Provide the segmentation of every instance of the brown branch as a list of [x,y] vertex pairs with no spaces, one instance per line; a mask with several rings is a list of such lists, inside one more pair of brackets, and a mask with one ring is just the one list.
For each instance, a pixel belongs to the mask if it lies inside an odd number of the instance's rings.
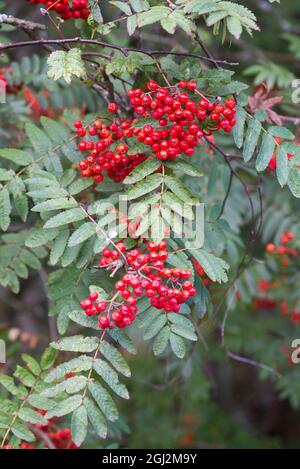
[[26,31],[27,32],[32,32],[37,30],[42,31],[46,31],[46,29],[45,25],[38,23],[33,22],[26,20],[21,19],[8,15],[4,14],[0,14],[0,23],[8,24],[14,26],[18,27]]
[[74,38],[58,39],[44,39],[28,41],[23,41],[10,44],[0,44],[0,51],[8,50],[18,48],[37,45],[47,46],[48,45],[81,44],[85,44],[98,46],[105,47],[121,52],[126,58],[129,52],[137,52],[142,53],[150,57],[164,55],[171,55],[179,57],[190,57],[195,58],[199,60],[206,61],[216,64],[230,65],[234,66],[239,64],[236,62],[229,62],[225,60],[216,60],[212,58],[204,56],[198,54],[182,52],[165,51],[151,50],[146,50],[135,48],[127,47],[123,47],[97,40],[89,39],[85,39],[78,37]]

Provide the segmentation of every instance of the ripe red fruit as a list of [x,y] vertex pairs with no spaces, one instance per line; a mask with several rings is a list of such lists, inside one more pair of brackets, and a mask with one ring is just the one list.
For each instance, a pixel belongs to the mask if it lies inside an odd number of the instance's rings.
[[98,293],[96,292],[91,292],[89,296],[90,300],[94,302],[94,301],[98,299]]
[[118,105],[115,103],[112,102],[108,104],[108,111],[112,113],[113,113],[117,112],[118,108]]
[[98,320],[98,324],[101,329],[106,329],[109,325],[109,320],[107,316],[100,316]]

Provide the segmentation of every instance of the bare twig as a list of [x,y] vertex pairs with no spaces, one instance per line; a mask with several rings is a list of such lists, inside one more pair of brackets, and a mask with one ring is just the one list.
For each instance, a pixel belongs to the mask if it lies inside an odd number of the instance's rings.
[[79,36],[74,38],[58,39],[43,39],[28,41],[24,41],[8,44],[0,44],[0,51],[8,50],[18,48],[37,45],[51,45],[78,44],[96,45],[94,46],[106,47],[121,52],[126,58],[129,52],[137,52],[142,53],[151,57],[155,56],[166,55],[171,55],[181,57],[192,57],[200,60],[205,61],[211,62],[215,64],[233,65],[239,65],[235,62],[229,62],[225,60],[217,60],[204,56],[198,54],[182,52],[166,51],[150,50],[146,50],[135,48],[127,47],[123,47],[97,40],[80,38]]
[[0,23],[3,23],[18,27],[29,33],[30,32],[37,31],[46,31],[46,29],[45,25],[38,23],[33,22],[26,20],[17,18],[9,15],[4,14],[0,14]]

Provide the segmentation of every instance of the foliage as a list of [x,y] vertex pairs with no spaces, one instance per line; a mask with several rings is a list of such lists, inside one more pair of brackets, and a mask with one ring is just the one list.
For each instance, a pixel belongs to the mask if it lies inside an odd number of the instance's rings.
[[[235,57],[243,54],[250,43],[254,49],[264,23],[258,20],[256,3],[188,0],[164,1],[131,0],[127,1],[89,2],[88,18],[70,19],[70,26],[51,16],[56,28],[50,30],[53,37],[41,38],[39,29],[31,31],[27,42],[19,40],[19,21],[11,26],[4,14],[1,22],[8,28],[2,45],[3,63],[0,74],[6,86],[6,102],[0,105],[1,132],[0,159],[0,286],[17,296],[38,273],[47,292],[47,316],[55,321],[55,334],[40,358],[24,353],[13,374],[1,373],[0,433],[3,447],[19,448],[25,442],[38,448],[50,447],[40,433],[54,418],[70,426],[74,445],[93,448],[129,438],[126,420],[135,427],[140,417],[147,422],[157,419],[157,408],[146,412],[145,393],[130,375],[147,373],[167,385],[183,384],[191,397],[185,411],[203,420],[195,438],[205,429],[209,443],[215,443],[212,422],[217,414],[221,416],[217,426],[221,434],[232,424],[232,445],[248,446],[252,436],[218,410],[221,405],[210,400],[211,370],[215,364],[218,374],[227,359],[254,367],[261,380],[267,380],[295,410],[300,406],[297,366],[292,366],[290,344],[300,322],[299,295],[295,287],[299,279],[299,245],[300,151],[296,125],[299,120],[293,96],[287,96],[297,70],[272,58],[237,65]],[[187,272],[188,286],[198,291],[180,303],[179,312],[157,307],[153,292],[137,293],[138,303],[132,302],[135,320],[125,327],[101,327],[98,317],[81,303],[94,297],[105,304],[107,318],[117,303],[127,298],[116,289],[126,274],[144,275],[142,267],[131,267],[129,256],[152,240],[162,257],[165,249],[157,247],[165,239],[167,243],[167,267],[178,274],[172,289],[180,289],[180,272]],[[141,158],[124,177],[97,180],[97,174],[87,173],[79,138],[91,143],[90,151],[96,148],[100,131],[108,141],[97,156],[109,148],[125,166],[138,154]],[[175,126],[179,121],[185,130],[173,138],[180,151],[174,158],[157,158],[164,148],[155,146],[155,138],[147,146],[144,134]],[[192,133],[192,117],[174,117],[180,97],[199,112],[212,102],[212,109],[197,120],[194,150],[188,153],[182,141]],[[163,89],[170,93],[162,115],[155,118],[156,107],[150,108],[131,92],[146,88],[145,96]],[[267,248],[270,244],[288,246],[281,235],[292,232],[294,256],[283,262]],[[299,57],[298,36],[291,31],[282,35],[292,55]],[[11,52],[26,46],[36,46],[37,53],[12,60]],[[163,413],[173,413],[163,394],[159,404],[163,425],[170,426]],[[222,117],[211,117],[219,105],[232,122],[219,127]],[[104,266],[98,256],[107,249],[115,252],[113,260]],[[264,87],[271,97],[256,104],[257,88]],[[206,36],[221,58],[215,60],[202,40]],[[276,440],[265,438],[259,442],[254,438],[256,446],[282,445]],[[167,443],[184,447],[186,440],[176,433],[176,442],[166,439]],[[278,14],[279,2],[270,0],[269,11]],[[64,40],[58,32],[69,28],[73,35]],[[288,302],[288,314],[282,314],[282,301]],[[179,236],[183,222],[187,228],[186,237]],[[160,445],[155,434],[147,444]],[[243,32],[256,36],[244,42]],[[127,214],[117,203],[126,201]],[[131,413],[131,404],[144,407]],[[216,437],[221,445],[229,443],[222,437]],[[197,213],[198,204],[204,204],[205,210]],[[137,436],[133,437],[134,444],[141,444]],[[196,234],[200,237],[190,239],[187,235]]]

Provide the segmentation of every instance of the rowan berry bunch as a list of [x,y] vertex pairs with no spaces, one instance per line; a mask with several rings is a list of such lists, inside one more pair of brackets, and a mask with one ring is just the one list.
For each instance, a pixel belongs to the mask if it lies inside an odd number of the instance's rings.
[[211,102],[197,90],[197,82],[192,80],[188,82],[181,80],[178,85],[167,87],[161,87],[152,79],[145,84],[146,93],[140,89],[130,90],[128,96],[136,114],[145,117],[149,117],[159,122],[160,128],[154,128],[150,125],[146,125],[141,129],[134,129],[138,141],[148,145],[158,160],[173,160],[180,155],[192,156],[196,147],[204,136],[210,136],[214,132],[221,129],[228,133],[236,123],[235,115],[236,111],[236,101],[232,98],[227,100],[222,105],[219,98]]
[[22,85],[23,84],[19,84],[17,85],[15,84],[11,86],[7,83],[7,80],[5,74],[12,74],[13,71],[11,67],[3,67],[1,68],[0,69],[0,93],[6,92],[8,94],[15,94],[21,89]]
[[88,0],[72,0],[72,2],[69,0],[26,0],[30,3],[37,4],[44,4],[47,9],[51,11],[55,11],[63,20],[76,19],[82,19],[86,20],[90,14],[90,10],[88,7]]
[[[81,160],[78,164],[78,167],[81,172],[82,177],[91,178],[97,183],[103,182],[104,177],[103,173],[106,173],[108,177],[117,183],[123,181],[128,174],[138,165],[146,159],[145,155],[141,153],[130,153],[128,145],[124,143],[116,143],[125,138],[130,138],[133,134],[133,129],[131,128],[132,120],[123,120],[120,125],[116,121],[108,126],[98,119],[86,131],[83,124],[80,120],[73,122],[78,136],[83,137],[87,134],[94,139],[92,140],[79,141],[78,147],[81,152],[89,152],[85,159]],[[98,141],[94,142],[96,136]]]
[[[56,424],[56,417],[48,420],[46,425],[41,424],[37,423],[33,426],[39,431],[36,434],[37,442],[41,442],[45,444],[48,449],[50,449],[49,442],[57,449],[77,449],[77,447],[72,440],[72,436],[71,431],[69,427],[63,428],[59,428]],[[37,449],[37,444],[29,443],[25,441],[21,441],[19,448],[29,450],[33,449]],[[4,449],[13,449],[11,445],[8,444],[4,446]],[[42,415],[46,415],[46,411],[38,410],[36,411]]]
[[300,324],[300,316],[299,305],[294,303],[290,304],[285,300],[278,299],[274,297],[278,291],[281,285],[287,279],[283,276],[282,278],[271,281],[264,279],[259,279],[258,284],[258,292],[263,296],[253,299],[253,306],[255,310],[273,310],[278,307],[281,315],[288,318],[292,324]]
[[277,246],[273,243],[267,244],[266,249],[267,253],[276,255],[280,256],[281,264],[284,266],[290,266],[290,260],[297,258],[299,254],[298,250],[293,247],[292,242],[295,237],[294,233],[290,231],[286,231],[280,236],[281,243]]
[[[223,105],[218,98],[213,103],[200,94],[200,101],[196,82],[192,80],[188,82],[182,81],[177,85],[168,88],[160,86],[153,79],[144,85],[148,91],[144,92],[140,89],[129,90],[128,94],[132,107],[137,115],[158,121],[158,127],[148,124],[141,128],[137,126],[137,120],[120,118],[117,116],[109,126],[98,119],[86,130],[80,120],[73,123],[78,137],[92,137],[78,142],[78,147],[81,152],[89,152],[85,159],[81,160],[78,165],[82,177],[92,177],[96,183],[100,183],[104,180],[103,172],[116,182],[121,182],[138,165],[148,157],[155,157],[160,161],[173,160],[180,155],[192,156],[197,145],[203,143],[202,138],[211,136],[213,132],[221,129],[229,133],[235,124],[236,103],[233,98],[227,100]],[[130,144],[133,140],[134,147],[137,141],[143,143],[151,149],[149,154],[130,152]],[[108,106],[108,111],[115,115],[118,111],[118,105],[112,101]],[[187,92],[194,93],[191,98]]]
[[103,329],[116,326],[122,328],[131,324],[134,320],[138,311],[137,299],[145,295],[149,300],[150,305],[159,310],[179,313],[182,304],[197,293],[190,279],[192,272],[184,269],[166,267],[165,264],[168,258],[167,244],[164,240],[157,244],[148,241],[143,250],[137,248],[127,251],[124,242],[116,243],[116,249],[104,249],[98,265],[112,272],[112,276],[123,267],[125,272],[115,285],[116,292],[112,299],[107,301],[99,300],[97,292],[91,292],[89,296],[79,303],[89,317],[107,311],[105,315],[101,315],[98,321],[99,327]]

